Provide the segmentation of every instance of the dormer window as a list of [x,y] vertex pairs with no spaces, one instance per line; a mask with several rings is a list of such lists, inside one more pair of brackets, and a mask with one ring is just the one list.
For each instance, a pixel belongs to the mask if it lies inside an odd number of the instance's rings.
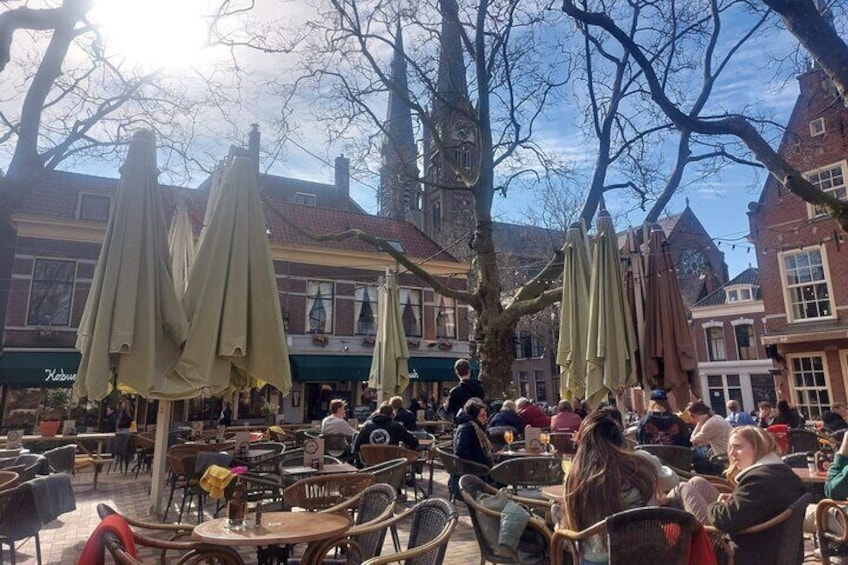
[[316,206],[316,195],[309,193],[297,192],[294,199],[295,203],[312,207]]
[[754,290],[752,286],[748,285],[744,286],[737,286],[726,288],[727,303],[733,303],[737,302],[750,301],[754,299]]

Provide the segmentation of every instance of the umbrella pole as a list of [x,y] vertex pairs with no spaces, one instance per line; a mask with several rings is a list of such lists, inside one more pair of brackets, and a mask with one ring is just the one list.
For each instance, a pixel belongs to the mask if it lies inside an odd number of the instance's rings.
[[161,509],[162,489],[164,482],[166,470],[166,453],[168,446],[168,437],[173,403],[169,400],[160,400],[157,415],[155,443],[150,495],[149,515],[158,519]]

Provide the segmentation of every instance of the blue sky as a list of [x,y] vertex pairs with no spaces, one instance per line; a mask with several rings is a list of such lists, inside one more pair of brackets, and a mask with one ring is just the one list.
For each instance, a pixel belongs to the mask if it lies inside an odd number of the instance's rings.
[[[690,170],[685,189],[680,191],[668,206],[666,213],[675,213],[683,209],[688,197],[691,207],[725,254],[731,277],[756,262],[756,255],[744,238],[748,231],[747,204],[757,198],[766,174],[752,168],[734,165],[703,182],[693,182],[694,170]],[[710,112],[741,111],[752,108],[779,123],[786,123],[797,94],[797,84],[788,68],[775,72],[772,56],[782,57],[794,47],[795,41],[783,30],[772,28],[768,33],[740,52],[715,89]],[[282,175],[332,183],[334,156],[348,152],[342,144],[327,144],[327,131],[311,118],[309,108],[297,109],[292,115],[294,129],[277,160],[269,165],[269,171]],[[289,63],[277,57],[273,62],[256,60],[245,65],[242,77],[242,104],[230,117],[226,138],[208,140],[207,152],[224,156],[228,143],[245,141],[250,122],[262,122],[263,140],[270,151],[274,138],[274,117],[278,112],[273,95],[262,85]],[[593,162],[592,141],[581,138],[575,116],[581,111],[569,106],[567,100],[539,130],[544,144],[573,159],[585,177]],[[499,220],[519,222],[526,221],[528,202],[538,201],[526,191],[514,190],[507,199],[496,199],[494,214]],[[377,212],[376,177],[354,172],[351,195],[369,212]],[[616,206],[617,194],[607,199],[610,208],[615,214],[619,230],[642,221],[643,212]],[[117,163],[88,163],[64,168],[108,176],[117,176]],[[278,4],[287,10],[290,18],[308,17],[309,11],[304,2]],[[727,32],[731,35],[746,24],[744,18],[725,22]],[[204,4],[208,0],[181,0],[181,6]],[[196,175],[189,184],[196,184],[203,175]],[[182,8],[184,17],[191,16],[191,10]],[[273,2],[260,8],[271,12]],[[0,167],[5,165],[0,150]],[[150,41],[145,34],[141,40]]]

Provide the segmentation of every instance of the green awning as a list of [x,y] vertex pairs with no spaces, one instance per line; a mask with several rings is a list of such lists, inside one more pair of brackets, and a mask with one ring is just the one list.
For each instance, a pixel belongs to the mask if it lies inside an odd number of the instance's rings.
[[[346,355],[290,355],[293,381],[300,382],[308,381],[313,382],[368,381],[372,357],[368,356]],[[419,357],[410,357],[409,362],[410,378],[412,382],[431,382],[452,381],[456,379],[453,368],[455,358]]]
[[60,387],[69,387],[73,385],[76,379],[81,356],[78,352],[6,352],[0,358],[0,384],[13,388]]

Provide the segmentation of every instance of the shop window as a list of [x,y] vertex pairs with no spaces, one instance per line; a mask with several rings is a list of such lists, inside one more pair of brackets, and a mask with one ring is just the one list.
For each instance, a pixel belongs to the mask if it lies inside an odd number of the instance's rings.
[[68,260],[43,259],[37,258],[34,263],[28,313],[28,325],[35,326],[70,326],[70,316],[76,269],[76,262]]
[[830,400],[827,385],[823,357],[818,355],[795,357],[791,359],[792,379],[795,396],[795,404],[798,410],[809,419],[815,420],[820,419],[822,413],[830,409]]

